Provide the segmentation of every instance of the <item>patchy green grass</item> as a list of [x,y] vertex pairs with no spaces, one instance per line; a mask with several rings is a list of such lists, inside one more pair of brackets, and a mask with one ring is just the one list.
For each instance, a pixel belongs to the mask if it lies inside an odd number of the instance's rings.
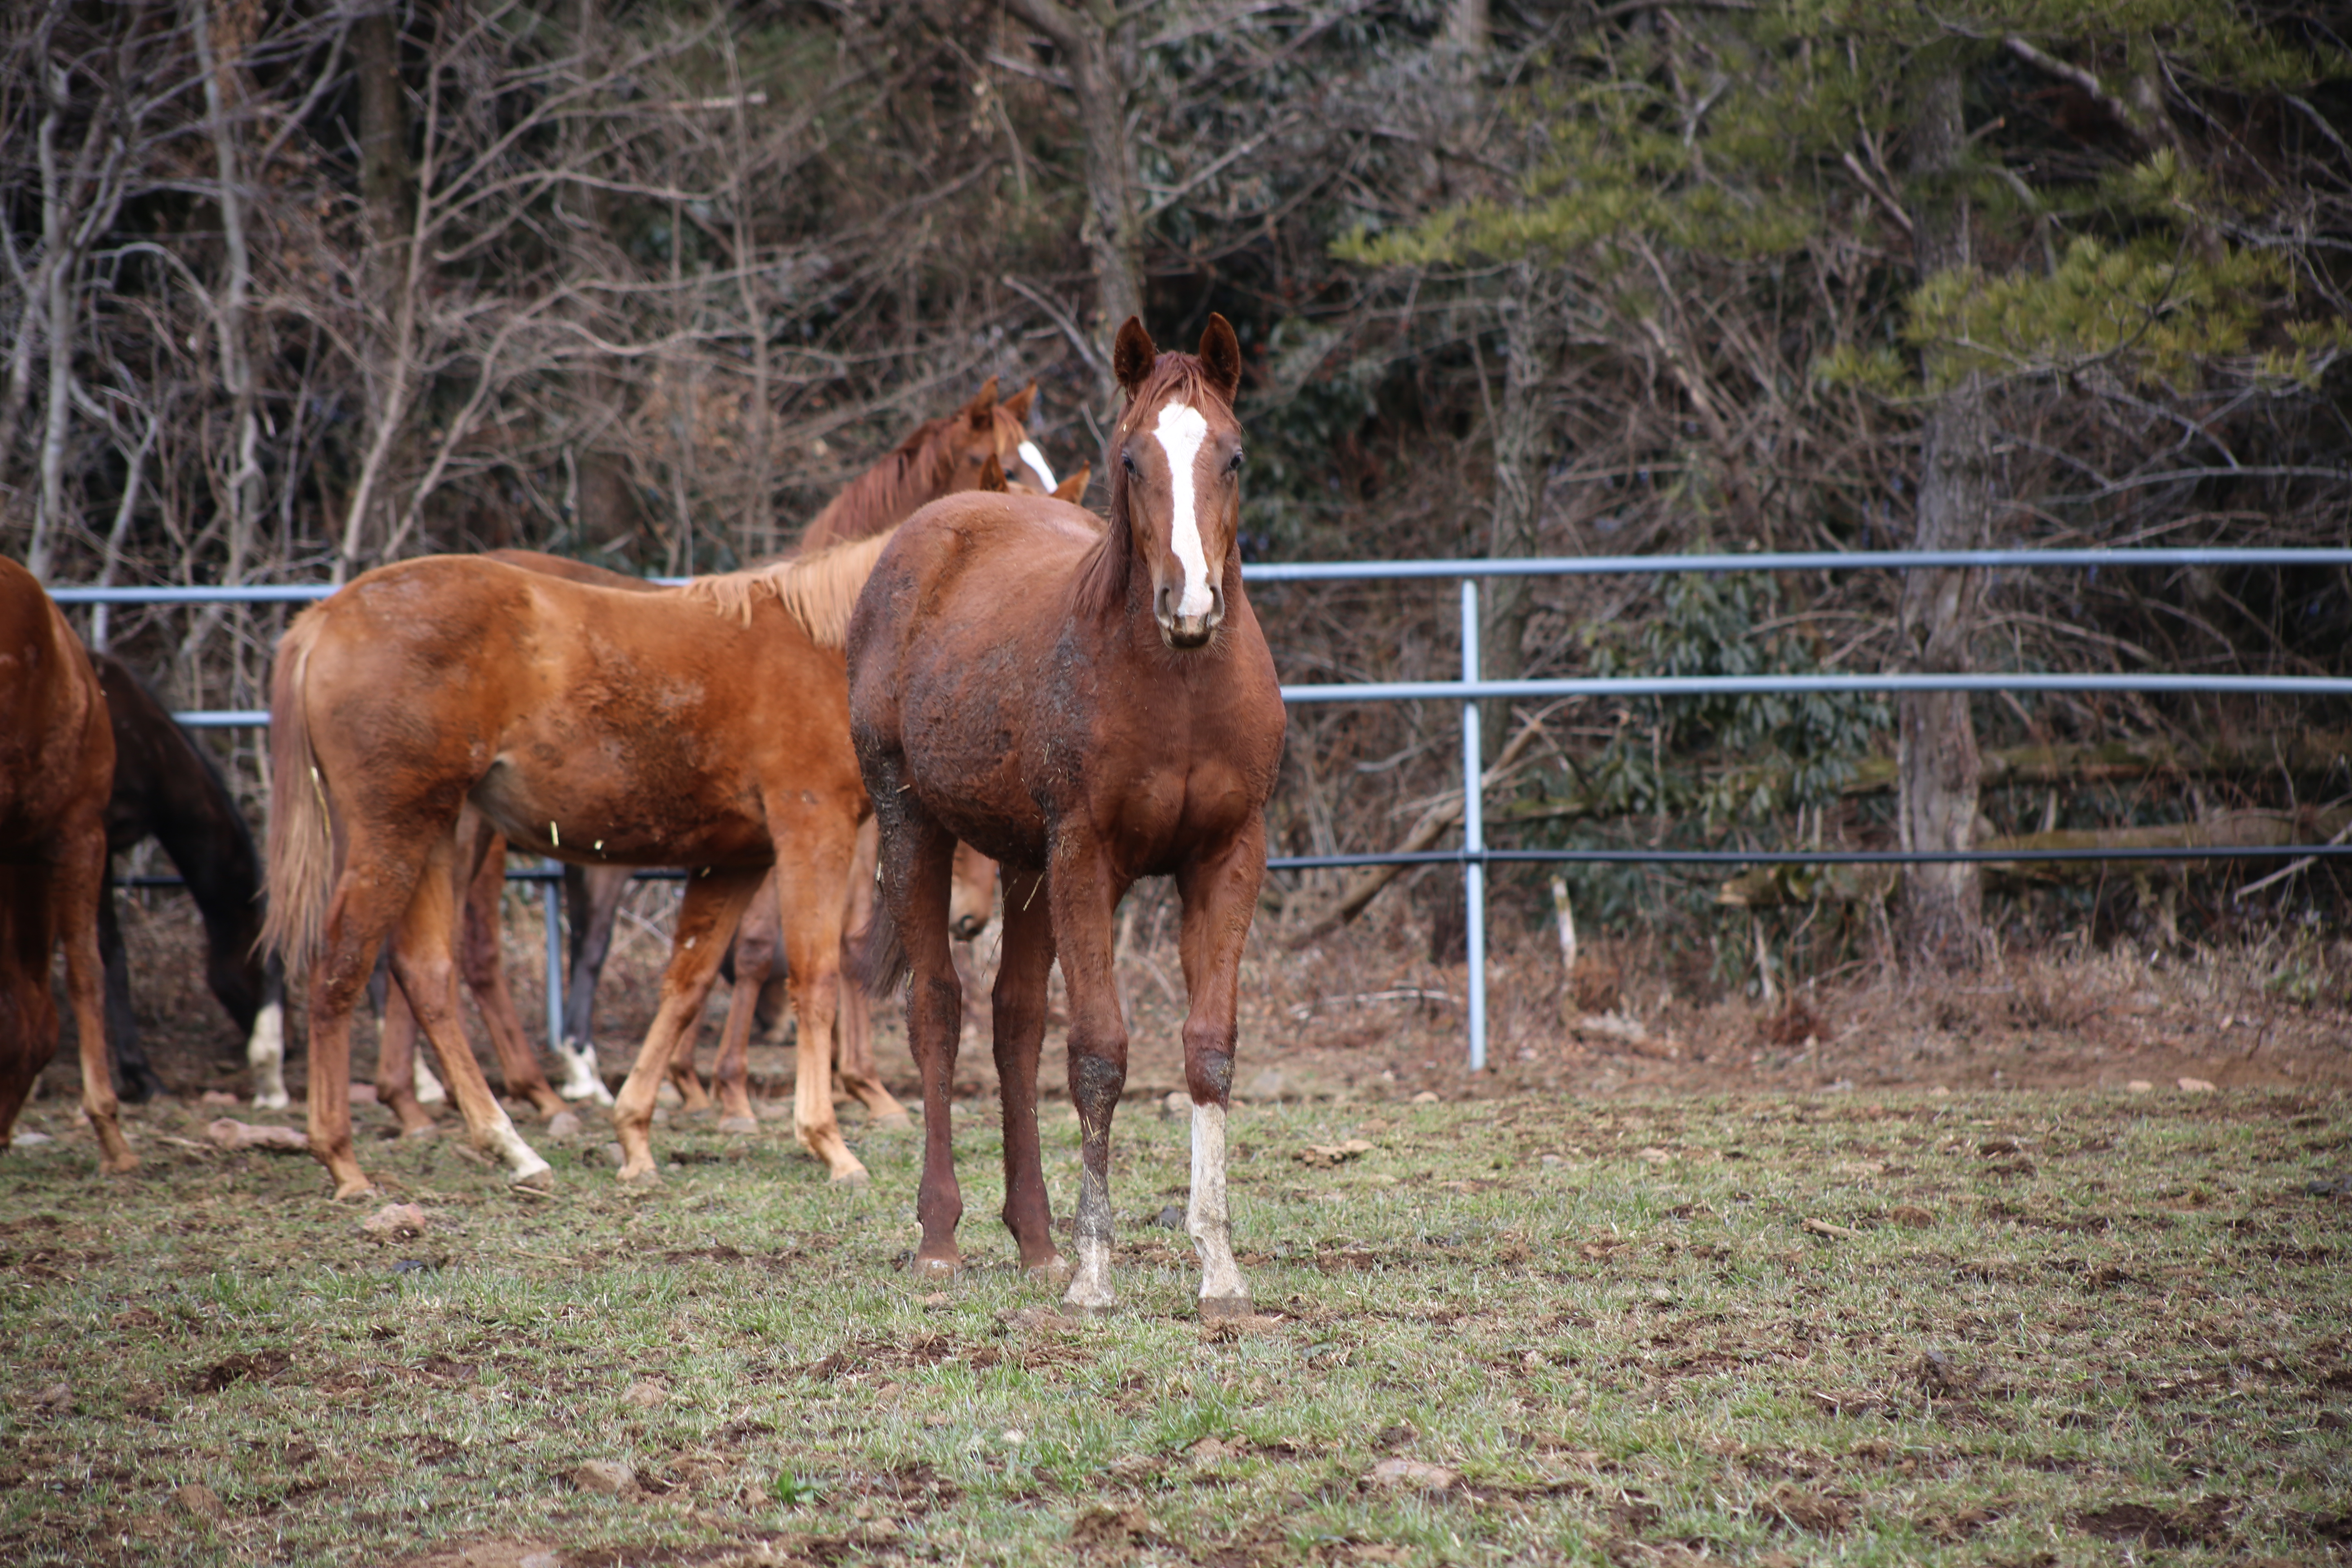
[[[1186,1123],[1130,1104],[1116,1132],[1122,1310],[1102,1323],[1060,1323],[999,1227],[993,1105],[960,1116],[970,1272],[945,1291],[907,1279],[917,1141],[868,1134],[869,1191],[833,1190],[778,1123],[752,1141],[672,1124],[657,1147],[683,1159],[656,1194],[622,1192],[583,1149],[559,1150],[556,1199],[519,1198],[447,1141],[363,1147],[373,1174],[430,1215],[423,1236],[372,1237],[307,1159],[209,1152],[189,1110],[146,1111],[133,1126],[148,1164],[134,1182],[102,1182],[75,1137],[0,1158],[0,1331],[9,1350],[0,1427],[0,1562],[545,1563],[1093,1558],[1142,1562],[2083,1563],[2167,1552],[2184,1562],[2352,1555],[2352,1202],[2309,1187],[2352,1167],[2352,1103],[2337,1099],[2163,1094],[1566,1104],[1524,1097],[1465,1104],[1250,1106],[1234,1113],[1236,1237],[1265,1320],[1245,1332],[1203,1333],[1187,1240],[1150,1222],[1183,1197]],[[1064,1206],[1075,1189],[1076,1123],[1049,1110],[1050,1174]]]

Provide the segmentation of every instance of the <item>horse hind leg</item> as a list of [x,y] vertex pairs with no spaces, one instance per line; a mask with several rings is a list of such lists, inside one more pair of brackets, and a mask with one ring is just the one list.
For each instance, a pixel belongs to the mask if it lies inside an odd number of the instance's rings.
[[247,1042],[246,1052],[254,1104],[261,1109],[283,1109],[290,1102],[283,1077],[286,1047],[283,962],[274,951],[266,959],[263,994]]
[[733,978],[728,1011],[712,1077],[721,1109],[719,1131],[729,1133],[754,1133],[758,1127],[748,1095],[748,1053],[760,998],[768,980],[780,968],[781,925],[772,871],[752,896],[738,925],[732,950]]
[[[836,1016],[836,1062],[840,1085],[866,1107],[870,1123],[878,1130],[904,1131],[912,1125],[907,1110],[881,1083],[874,1052],[871,1002],[860,985],[840,985]],[[864,930],[870,921],[875,901],[875,868],[878,855],[878,828],[874,817],[860,827],[850,873],[849,900],[844,928],[846,933]],[[843,954],[848,955],[845,937]]]
[[844,1141],[835,1112],[831,1082],[841,989],[842,921],[854,851],[855,818],[813,811],[786,817],[771,805],[771,822],[791,822],[790,830],[778,837],[775,875],[787,979],[798,1023],[795,1069],[794,1130],[801,1146],[825,1163],[835,1182],[865,1184],[868,1173]]
[[[1066,1285],[1074,1273],[1055,1245],[1035,1112],[1040,1054],[1046,1019],[1049,976],[1055,955],[1050,913],[1044,904],[1032,900],[1026,908],[1009,903],[1004,921],[1001,960],[992,994],[992,1043],[1003,1110],[1004,1223],[1016,1240],[1023,1266],[1034,1274]],[[1040,878],[1034,873],[1013,879],[1024,897],[1034,894]]]
[[100,1168],[108,1173],[127,1173],[140,1163],[121,1131],[109,1055],[103,973],[99,940],[100,900],[105,885],[106,849],[102,819],[94,811],[87,822],[67,836],[68,847],[51,876],[50,894],[65,951],[68,994],[77,1025],[81,1068],[83,1109],[100,1144]]

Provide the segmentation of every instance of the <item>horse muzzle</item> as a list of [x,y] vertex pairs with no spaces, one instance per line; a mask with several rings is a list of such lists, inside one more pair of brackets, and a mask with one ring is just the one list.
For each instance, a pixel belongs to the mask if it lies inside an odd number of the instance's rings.
[[1210,606],[1203,615],[1185,615],[1178,613],[1180,588],[1164,584],[1155,592],[1154,616],[1164,642],[1174,649],[1193,649],[1207,644],[1225,616],[1225,601],[1221,585],[1212,584]]

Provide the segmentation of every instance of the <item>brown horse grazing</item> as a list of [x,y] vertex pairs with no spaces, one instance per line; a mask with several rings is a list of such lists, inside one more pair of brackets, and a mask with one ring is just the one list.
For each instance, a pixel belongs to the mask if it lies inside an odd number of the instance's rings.
[[83,1084],[83,1107],[100,1140],[101,1169],[123,1173],[139,1163],[121,1132],[109,1064],[97,919],[107,859],[105,817],[116,753],[103,692],[80,642],[32,574],[13,561],[0,557],[0,1149],[10,1144],[14,1122],[35,1080],[56,1053],[58,1021],[50,989],[52,960],[60,941],[66,951],[68,993],[77,1023]]
[[1034,1117],[1049,966],[1058,955],[1068,994],[1068,1082],[1083,1131],[1075,1269],[1066,1301],[1088,1311],[1111,1305],[1108,1137],[1126,1074],[1127,1037],[1113,977],[1113,912],[1139,876],[1172,875],[1183,903],[1180,949],[1191,1002],[1182,1034],[1193,1112],[1190,1231],[1204,1267],[1199,1308],[1205,1318],[1247,1312],[1250,1295],[1232,1257],[1224,1184],[1224,1122],[1235,1046],[1238,967],[1265,869],[1264,807],[1276,777],[1286,721],[1273,661],[1242,587],[1237,538],[1241,435],[1230,405],[1240,374],[1239,345],[1223,317],[1212,317],[1196,355],[1159,354],[1138,320],[1119,330],[1113,365],[1128,399],[1111,437],[1109,521],[1054,500],[1008,495],[954,498],[926,508],[896,534],[862,594],[849,632],[853,735],[882,829],[883,908],[860,966],[872,982],[913,970],[907,1019],[924,1091],[926,1152],[919,1201],[919,1271],[952,1271],[962,1202],[952,1167],[949,1099],[962,1007],[943,920],[950,846],[961,837],[1004,865],[1003,934],[992,1021],[1004,1112],[1005,1217],[1025,1267],[1059,1273]]
[[283,967],[257,950],[263,918],[261,858],[236,800],[212,761],[126,666],[106,655],[96,655],[91,660],[106,699],[116,758],[106,817],[110,870],[99,908],[100,952],[105,968],[109,1036],[122,1100],[140,1102],[164,1089],[140,1047],[130,991],[127,954],[115,914],[110,859],[152,837],[160,842],[185,885],[205,927],[207,985],[246,1040],[248,1061],[274,1065],[283,1053]]
[[691,867],[656,1017],[614,1109],[627,1180],[653,1173],[649,1130],[656,1083],[686,1022],[700,1005],[744,906],[772,864],[779,870],[799,1030],[797,1135],[841,1180],[864,1177],[834,1122],[828,1073],[851,844],[868,806],[848,747],[845,679],[839,647],[852,602],[883,542],[877,540],[673,590],[628,594],[471,557],[428,557],[374,569],[299,617],[280,642],[272,689],[273,797],[268,940],[293,963],[311,958],[311,1146],[346,1197],[369,1190],[352,1151],[348,1096],[351,1016],[383,940],[394,934],[394,973],[438,1056],[477,1143],[498,1151],[521,1184],[544,1180],[549,1167],[516,1133],[457,1030],[452,950],[455,892],[476,869],[459,862],[456,826],[467,801],[505,837],[556,858],[598,864]]

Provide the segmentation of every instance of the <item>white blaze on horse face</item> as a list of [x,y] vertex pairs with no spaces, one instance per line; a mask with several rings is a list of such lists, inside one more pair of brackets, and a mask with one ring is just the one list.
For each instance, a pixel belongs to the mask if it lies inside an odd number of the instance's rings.
[[1035,473],[1045,493],[1049,495],[1057,488],[1057,481],[1041,451],[1033,441],[1024,439],[1017,447],[1017,454],[1021,460]]
[[1180,619],[1207,616],[1214,603],[1197,508],[1196,462],[1208,431],[1206,419],[1191,405],[1172,403],[1162,406],[1155,432],[1168,458],[1171,489],[1171,547],[1184,571],[1184,584],[1173,612]]

